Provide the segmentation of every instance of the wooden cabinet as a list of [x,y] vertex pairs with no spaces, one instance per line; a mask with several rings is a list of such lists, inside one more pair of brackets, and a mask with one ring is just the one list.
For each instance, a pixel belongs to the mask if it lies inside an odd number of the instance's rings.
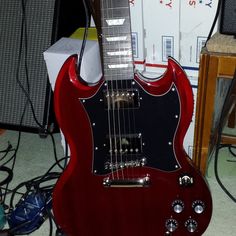
[[[228,51],[233,51],[233,53],[229,52],[224,52],[224,45],[221,43],[226,43],[228,47],[228,45],[226,41],[222,42],[215,42],[220,44],[218,48],[212,41],[212,43],[216,49],[223,48],[218,52],[210,51],[209,47],[204,48],[201,53],[200,64],[197,99],[196,110],[195,130],[194,137],[194,141],[193,160],[197,168],[204,174],[206,170],[208,157],[210,156],[214,147],[214,141],[216,138],[214,127],[214,121],[218,119],[215,117],[220,115],[215,112],[217,103],[216,98],[218,94],[216,93],[223,93],[216,87],[220,79],[224,79],[227,84],[227,80],[231,80],[234,75],[236,67],[236,47],[232,50],[225,50]],[[225,137],[229,139],[230,142],[236,143],[236,137]],[[236,44],[235,38],[233,43]],[[232,114],[231,119],[232,118],[234,114]]]

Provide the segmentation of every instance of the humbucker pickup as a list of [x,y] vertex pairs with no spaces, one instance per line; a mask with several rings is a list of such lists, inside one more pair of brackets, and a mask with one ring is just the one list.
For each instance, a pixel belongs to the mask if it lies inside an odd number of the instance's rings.
[[131,108],[131,109],[135,108],[139,108],[140,106],[139,98],[139,94],[138,90],[134,89],[122,90],[113,90],[109,88],[108,90],[104,90],[104,94],[105,108],[108,109],[116,109],[114,110],[120,109],[124,109]]
[[109,150],[109,156],[112,155],[138,155],[142,153],[142,137],[141,133],[137,134],[127,134],[115,135],[107,136],[106,144],[108,148],[109,146],[108,152]]

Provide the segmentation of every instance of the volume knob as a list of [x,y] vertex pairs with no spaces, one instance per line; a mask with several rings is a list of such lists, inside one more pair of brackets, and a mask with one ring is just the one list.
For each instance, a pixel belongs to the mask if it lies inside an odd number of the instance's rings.
[[165,225],[168,231],[170,232],[174,232],[178,227],[178,222],[174,219],[169,219],[166,221],[166,225]]
[[190,233],[192,233],[196,231],[197,227],[198,226],[196,221],[192,219],[189,219],[185,222],[185,226]]
[[195,212],[195,213],[199,214],[203,213],[203,212],[205,208],[205,206],[204,202],[200,201],[201,200],[197,200],[193,202],[192,206]]

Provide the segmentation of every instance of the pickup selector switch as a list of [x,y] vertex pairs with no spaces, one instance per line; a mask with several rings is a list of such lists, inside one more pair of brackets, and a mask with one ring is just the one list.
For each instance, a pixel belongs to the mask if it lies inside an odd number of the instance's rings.
[[190,233],[194,233],[196,230],[198,225],[196,221],[192,219],[189,219],[185,222],[185,226]]
[[179,179],[179,185],[185,187],[189,187],[193,185],[194,183],[193,177],[191,175],[187,174],[184,174],[180,176]]
[[178,227],[178,222],[174,219],[168,219],[167,221],[166,219],[166,224],[165,225],[168,231],[170,232],[174,232]]
[[195,212],[195,213],[200,214],[202,214],[205,209],[205,205],[203,201],[199,200],[197,200],[193,202],[192,206]]
[[179,213],[178,214],[182,212],[184,208],[184,202],[181,200],[175,200],[172,204],[173,209],[175,213]]

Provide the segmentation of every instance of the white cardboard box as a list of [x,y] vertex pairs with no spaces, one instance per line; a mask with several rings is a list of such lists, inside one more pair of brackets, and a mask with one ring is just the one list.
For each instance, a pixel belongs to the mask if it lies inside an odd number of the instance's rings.
[[167,57],[170,56],[174,57],[177,60],[179,60],[179,39],[180,23],[179,18],[180,0],[145,0],[143,3],[143,7],[144,23],[145,33],[146,63],[146,72],[153,72],[162,73],[165,71],[167,63]]
[[215,16],[218,3],[218,0],[191,0],[187,1],[181,1],[180,7],[180,63],[183,67],[189,76],[198,76],[199,63],[200,55],[201,50],[205,43],[208,35],[210,31]]
[[[71,55],[80,53],[81,46],[82,44],[82,40],[67,38],[62,38],[50,47],[43,53],[46,64],[50,82],[53,90],[55,85],[56,79],[61,68],[67,58]],[[81,68],[81,72],[80,76],[86,81],[90,83],[94,83],[98,81],[102,77],[102,73],[100,55],[98,43],[97,41],[87,40],[83,58]]]
[[132,35],[132,45],[135,68],[141,72],[144,70],[145,57],[144,40],[144,31],[143,12],[143,0],[129,0],[130,6],[131,27]]

